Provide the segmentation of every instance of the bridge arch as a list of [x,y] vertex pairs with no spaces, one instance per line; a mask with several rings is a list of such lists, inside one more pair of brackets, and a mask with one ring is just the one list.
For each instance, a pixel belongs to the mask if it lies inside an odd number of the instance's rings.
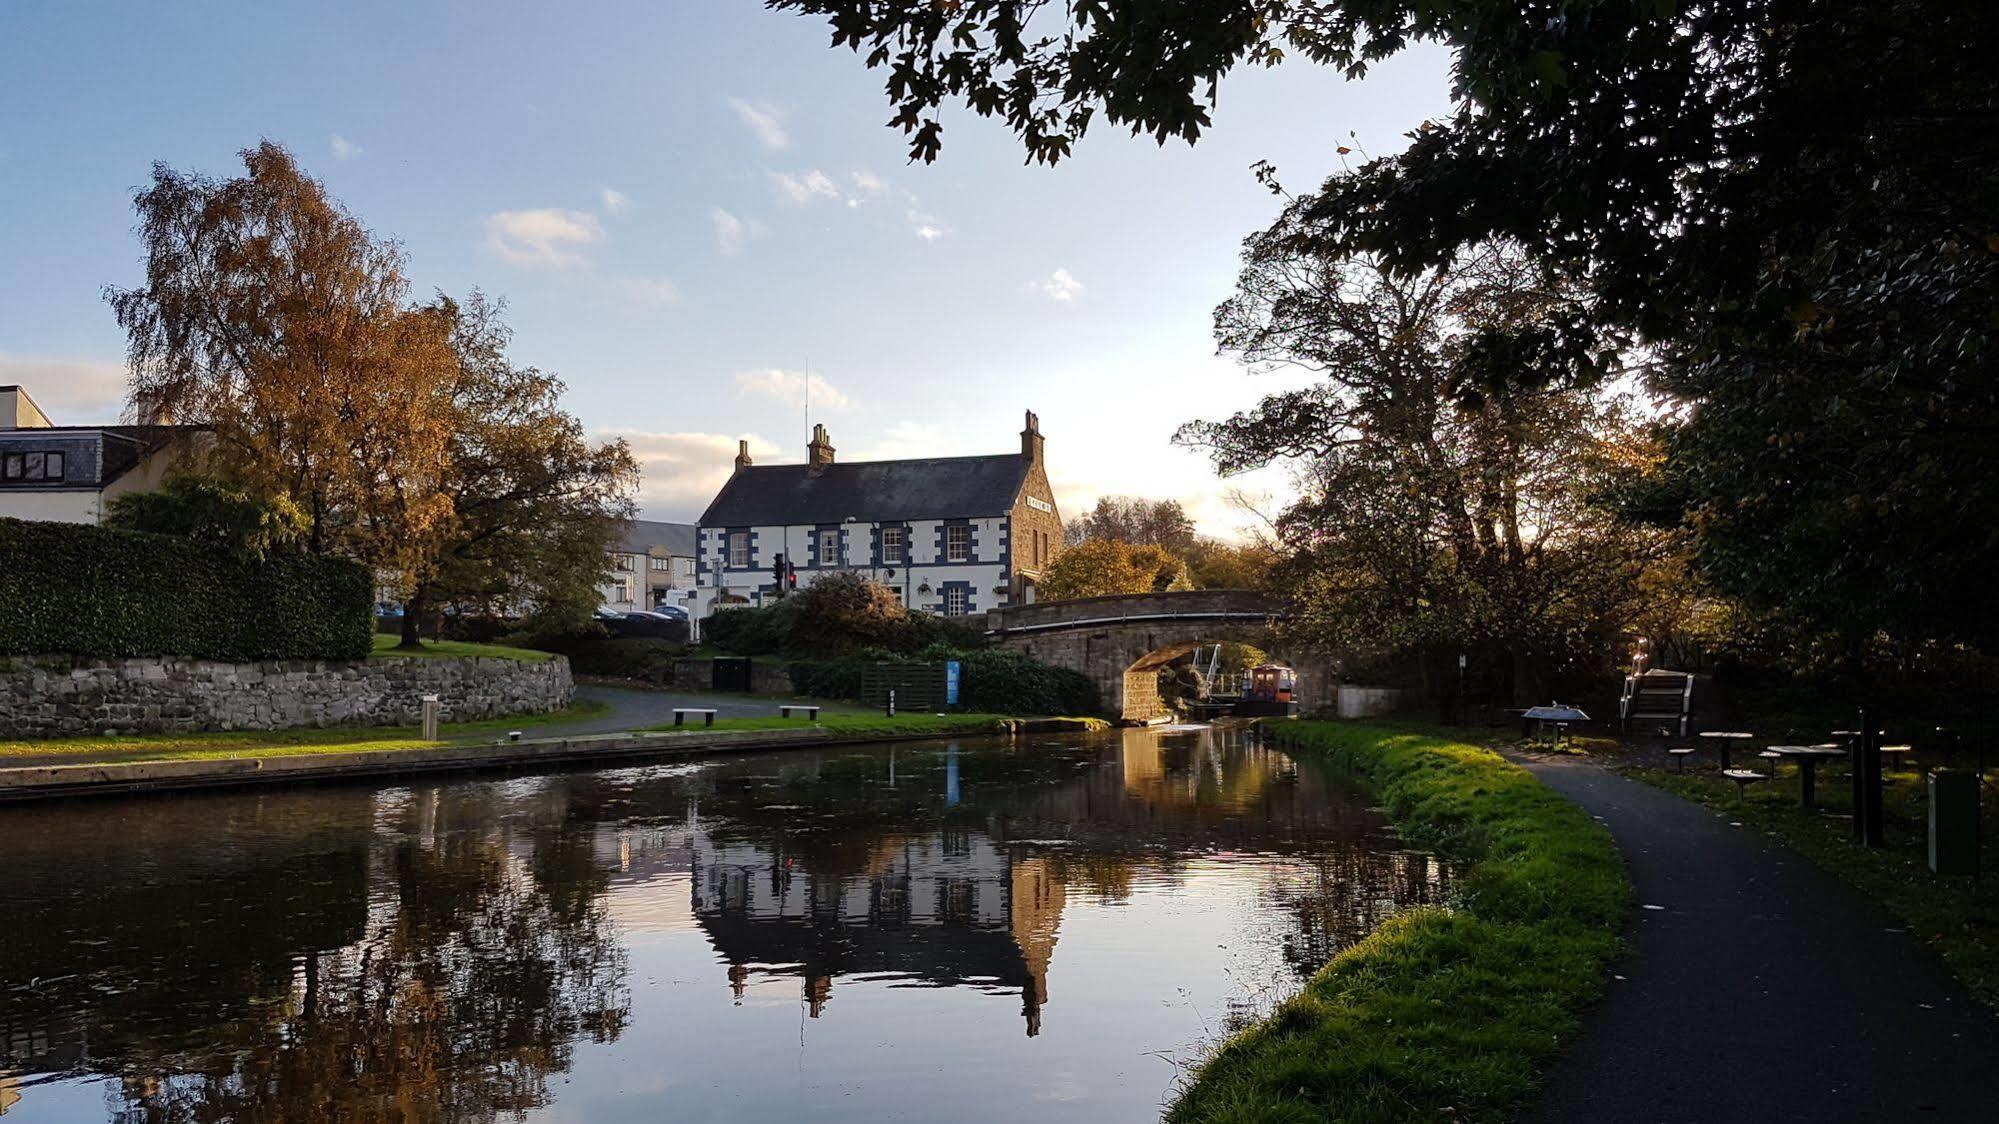
[[1076,670],[1093,679],[1105,706],[1127,721],[1143,721],[1167,713],[1155,687],[1158,669],[1198,646],[1220,642],[1241,642],[1262,650],[1297,669],[1301,710],[1310,711],[1330,705],[1331,676],[1322,662],[1286,652],[1274,629],[1282,614],[1281,606],[1266,594],[1241,590],[1202,590],[1110,596],[1012,606],[987,613],[987,631],[1002,648],[1024,652],[1043,662]]

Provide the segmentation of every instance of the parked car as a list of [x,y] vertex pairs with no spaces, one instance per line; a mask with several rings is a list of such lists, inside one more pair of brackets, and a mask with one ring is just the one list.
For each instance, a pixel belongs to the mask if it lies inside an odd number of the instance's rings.
[[633,611],[622,613],[618,622],[606,622],[615,636],[660,638],[685,642],[688,635],[689,623],[686,619],[652,611]]
[[681,606],[663,603],[649,611],[655,614],[665,616],[682,621],[690,621],[690,616],[687,610]]

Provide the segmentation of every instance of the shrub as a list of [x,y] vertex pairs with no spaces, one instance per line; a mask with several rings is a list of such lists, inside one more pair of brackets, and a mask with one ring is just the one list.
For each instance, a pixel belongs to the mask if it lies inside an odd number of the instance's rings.
[[874,658],[793,661],[786,666],[794,688],[801,694],[825,698],[861,700],[865,675],[877,663],[934,665],[951,659],[961,662],[959,708],[966,711],[1012,714],[1076,715],[1094,713],[1100,704],[1094,684],[1079,672],[1045,665],[1021,653],[988,650],[968,651],[933,646],[912,659],[879,652]]
[[837,574],[823,578],[794,595],[760,608],[719,609],[702,623],[706,643],[737,655],[786,655],[805,659],[847,657],[869,650],[909,654],[942,644],[955,649],[974,649],[985,643],[981,629],[960,619],[907,611],[895,598],[891,589],[854,574]]
[[315,555],[275,554],[260,560],[238,550],[177,537],[124,531],[90,525],[0,520],[0,654],[105,657],[173,656],[227,660],[290,659],[365,660],[371,648],[373,583],[368,569],[348,561]]

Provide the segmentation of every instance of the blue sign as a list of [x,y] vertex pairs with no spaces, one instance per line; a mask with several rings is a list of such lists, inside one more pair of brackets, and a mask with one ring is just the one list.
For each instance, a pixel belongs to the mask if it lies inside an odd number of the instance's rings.
[[960,661],[946,661],[946,706],[958,706],[960,691]]

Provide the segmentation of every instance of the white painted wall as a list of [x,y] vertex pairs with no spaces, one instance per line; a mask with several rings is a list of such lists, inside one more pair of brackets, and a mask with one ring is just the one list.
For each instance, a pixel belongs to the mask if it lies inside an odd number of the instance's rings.
[[966,520],[972,529],[972,563],[949,563],[942,530],[950,520],[909,520],[909,565],[872,565],[872,546],[878,524],[857,522],[842,525],[843,551],[840,567],[809,566],[817,525],[753,526],[750,569],[724,571],[719,589],[714,564],[727,558],[727,529],[706,526],[699,531],[700,567],[697,615],[704,616],[713,610],[721,589],[757,605],[760,589],[772,581],[771,568],[779,552],[793,561],[801,590],[820,577],[837,572],[857,572],[896,589],[912,609],[942,614],[945,608],[945,583],[968,582],[972,591],[967,615],[976,615],[1008,603],[1002,589],[1010,584],[1011,566],[999,559],[1008,546],[1010,520],[1005,515]]

